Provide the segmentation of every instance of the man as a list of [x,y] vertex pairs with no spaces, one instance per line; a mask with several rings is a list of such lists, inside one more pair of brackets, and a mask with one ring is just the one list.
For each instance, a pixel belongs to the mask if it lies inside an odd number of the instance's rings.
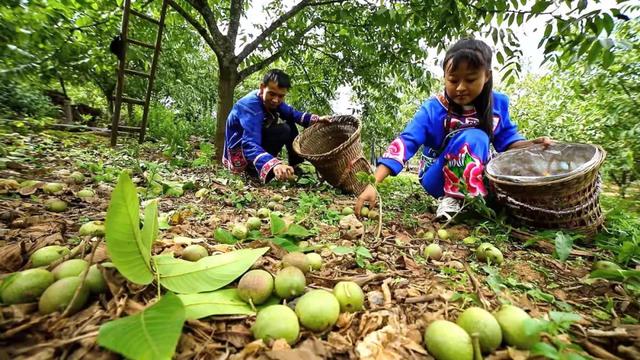
[[[223,163],[227,168],[236,173],[246,171],[250,174],[258,177],[264,183],[275,177],[279,180],[291,179],[298,171],[297,167],[303,160],[292,148],[293,141],[298,134],[296,123],[306,127],[316,122],[329,122],[329,118],[298,111],[294,109],[283,101],[291,85],[290,77],[282,71],[274,68],[266,73],[258,90],[251,92],[238,101],[233,107],[227,119]],[[286,145],[288,156],[288,166],[276,157]]]

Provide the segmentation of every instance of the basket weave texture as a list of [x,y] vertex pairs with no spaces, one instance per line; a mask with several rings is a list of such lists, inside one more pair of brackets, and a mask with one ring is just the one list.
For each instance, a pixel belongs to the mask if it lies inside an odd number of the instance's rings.
[[371,173],[370,163],[364,158],[360,139],[361,125],[358,119],[349,115],[333,116],[330,123],[318,123],[304,130],[293,142],[293,148],[298,154],[312,163],[321,177],[333,186],[341,189],[346,192],[360,194],[368,184],[357,181],[356,174],[361,171]]
[[607,154],[599,145],[591,145],[596,148],[595,159],[591,164],[580,171],[561,178],[550,181],[539,181],[522,183],[507,181],[499,179],[487,172],[485,173],[496,196],[497,201],[505,206],[509,215],[518,223],[531,227],[553,229],[567,229],[583,233],[587,235],[594,235],[601,227],[604,221],[604,216],[599,204],[600,181],[599,170]]

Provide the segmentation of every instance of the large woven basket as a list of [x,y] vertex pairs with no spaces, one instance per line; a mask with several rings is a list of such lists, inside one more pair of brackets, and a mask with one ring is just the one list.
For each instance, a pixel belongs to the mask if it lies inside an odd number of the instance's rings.
[[321,177],[333,186],[341,189],[345,192],[359,194],[365,189],[367,183],[360,183],[355,176],[359,172],[371,173],[371,168],[368,161],[364,158],[360,138],[361,127],[358,119],[350,115],[333,116],[331,123],[318,123],[304,130],[293,142],[293,148],[298,154],[312,163]]
[[[557,150],[554,155],[550,155],[539,149],[538,156],[551,157],[550,162],[562,163],[557,159],[577,149],[586,154],[581,165],[579,160],[572,171],[561,171],[541,177],[525,176],[528,174],[499,174],[501,161],[505,168],[523,168],[512,165],[519,159],[526,164],[525,157],[533,153],[525,149],[512,150],[500,154],[491,160],[487,167],[486,174],[498,202],[505,206],[509,215],[518,224],[537,228],[558,229],[565,229],[579,232],[589,235],[595,234],[603,224],[604,217],[599,204],[600,178],[599,171],[607,153],[599,146],[584,144],[555,144],[550,147]],[[505,163],[510,161],[511,165]]]

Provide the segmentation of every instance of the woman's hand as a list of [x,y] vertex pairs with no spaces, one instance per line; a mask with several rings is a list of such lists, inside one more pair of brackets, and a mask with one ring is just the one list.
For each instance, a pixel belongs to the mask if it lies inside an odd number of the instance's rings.
[[544,149],[546,149],[551,145],[555,143],[551,138],[547,136],[543,136],[532,140],[523,140],[517,141],[511,144],[508,149],[515,149],[524,148],[538,144],[543,145]]
[[547,149],[550,145],[554,144],[554,142],[550,137],[546,136],[544,136],[531,140],[532,144],[539,144],[543,145],[544,149]]
[[367,202],[372,209],[375,205],[377,200],[377,191],[374,186],[368,184],[367,186],[359,196],[358,196],[355,207],[355,213],[358,217],[365,202]]

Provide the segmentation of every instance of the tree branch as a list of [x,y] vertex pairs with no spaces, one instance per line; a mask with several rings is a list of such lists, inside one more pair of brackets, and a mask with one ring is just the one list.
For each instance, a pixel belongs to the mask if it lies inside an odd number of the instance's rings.
[[218,57],[222,56],[222,50],[218,46],[213,40],[205,28],[183,8],[179,6],[176,2],[172,0],[168,0],[168,4],[182,16],[187,22],[191,24],[202,37],[209,46],[216,54]]
[[70,28],[70,30],[73,34],[74,31],[81,31],[84,29],[92,27],[97,27],[106,23],[111,20],[108,18],[106,19],[94,22],[94,23],[82,26],[78,26]]
[[[258,62],[248,66],[239,72],[238,75],[239,82],[243,80],[247,77],[255,72],[260,70],[264,68],[282,56],[284,52],[291,47],[284,44],[284,45],[270,56]],[[312,29],[318,25],[317,21],[313,23],[299,33],[294,36],[290,43],[295,44],[300,41],[301,38]]]
[[233,56],[234,49],[233,48],[226,37],[221,33],[217,25],[217,21],[206,0],[185,0],[189,4],[201,14],[206,24],[212,39],[221,54],[216,53],[220,60],[224,55]]
[[242,16],[243,10],[243,6],[244,0],[231,0],[230,9],[230,14],[229,29],[227,35],[227,37],[231,43],[235,46],[240,20]]
[[320,6],[335,3],[341,3],[347,0],[332,0],[312,2],[309,0],[302,0],[288,11],[282,15],[272,23],[259,35],[250,43],[246,46],[244,48],[237,57],[238,62],[242,61],[258,47],[263,41],[283,24],[291,18],[307,7]]

